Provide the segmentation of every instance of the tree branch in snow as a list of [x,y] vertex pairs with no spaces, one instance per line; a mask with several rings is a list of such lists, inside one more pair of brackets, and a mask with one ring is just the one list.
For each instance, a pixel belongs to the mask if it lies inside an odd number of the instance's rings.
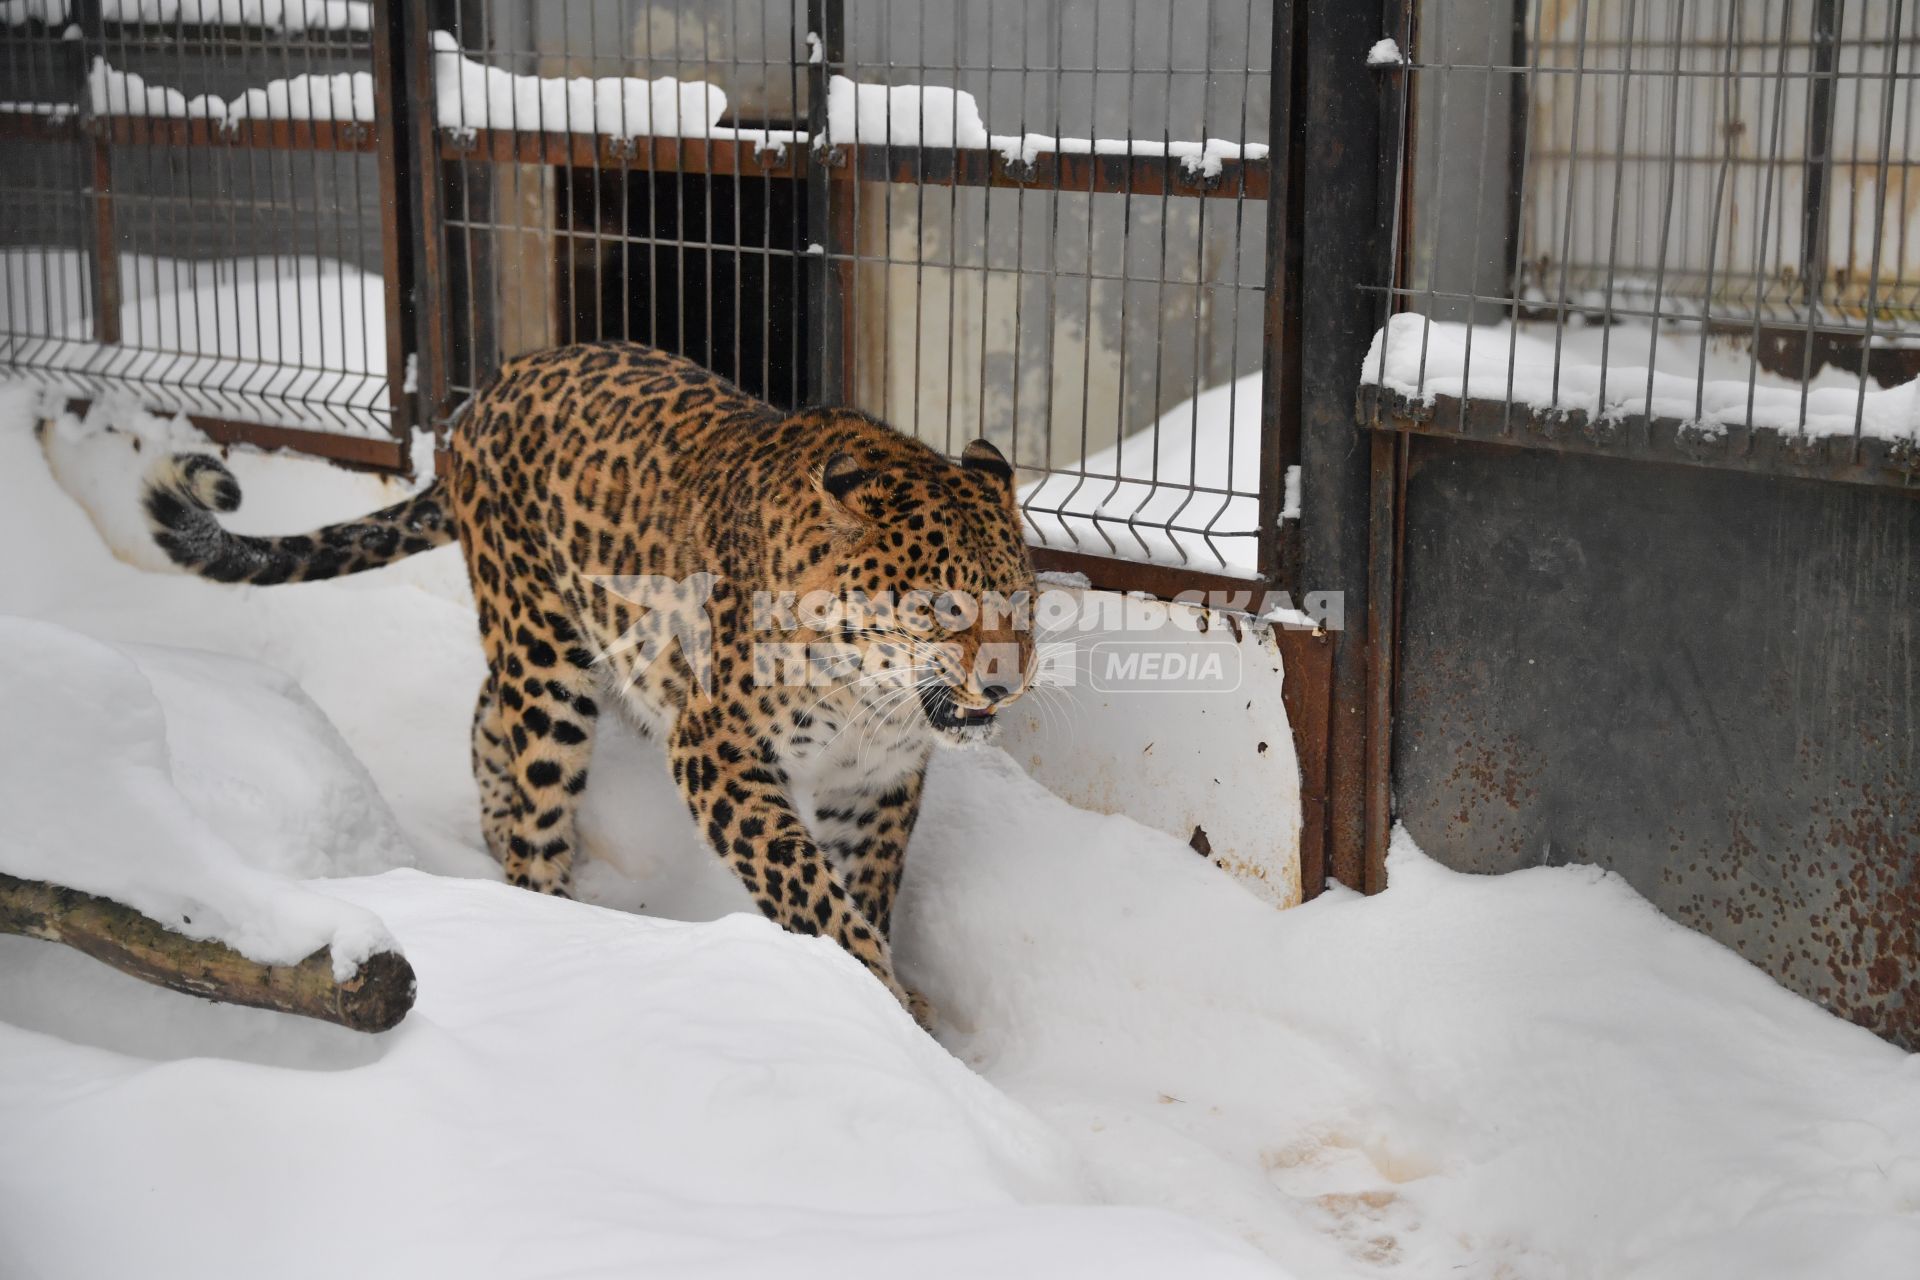
[[134,909],[95,895],[0,873],[0,931],[66,944],[110,966],[159,986],[208,999],[312,1017],[364,1032],[381,1032],[398,1024],[413,1005],[415,982],[410,963],[396,951],[375,952],[346,980],[336,980],[331,952],[325,947],[293,965],[264,965],[221,943],[186,938]]

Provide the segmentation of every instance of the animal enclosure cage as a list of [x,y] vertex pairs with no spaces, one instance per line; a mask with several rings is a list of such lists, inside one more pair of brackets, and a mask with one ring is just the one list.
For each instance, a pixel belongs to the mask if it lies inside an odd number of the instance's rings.
[[984,435],[1015,461],[1031,540],[1044,548],[1247,580],[1276,574],[1288,448],[1266,367],[1269,331],[1273,7],[1258,0],[991,0],[963,5],[842,0],[469,0],[420,6],[353,0],[35,0],[5,5],[0,143],[17,176],[6,184],[5,366],[95,395],[128,392],[153,408],[189,412],[216,435],[303,447],[356,463],[399,467],[414,423],[441,429],[508,355],[559,343],[623,337],[684,354],[781,406],[834,401],[867,409],[949,453]]
[[1486,6],[1426,0],[1411,7],[1401,44],[1412,56],[1381,55],[1378,71],[1398,81],[1400,188],[1392,262],[1376,285],[1383,315],[1398,312],[1365,369],[1364,411],[1374,424],[1606,453],[1905,485],[1913,483],[1915,407],[1910,382],[1920,371],[1920,227],[1914,219],[1920,188],[1906,160],[1915,139],[1914,55],[1920,51],[1920,7],[1900,0],[1516,0]]

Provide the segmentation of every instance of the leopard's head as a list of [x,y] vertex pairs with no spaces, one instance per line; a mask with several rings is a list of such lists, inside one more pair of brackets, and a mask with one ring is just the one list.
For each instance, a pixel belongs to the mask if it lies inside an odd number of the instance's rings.
[[831,591],[844,608],[819,631],[858,657],[858,670],[845,674],[872,715],[897,724],[918,717],[941,745],[978,745],[995,737],[998,713],[1030,688],[1035,660],[1033,611],[1037,598],[1032,562],[1024,539],[1010,464],[990,442],[976,439],[955,462],[903,436],[830,455],[809,476],[820,498],[829,550],[813,580],[816,589]]

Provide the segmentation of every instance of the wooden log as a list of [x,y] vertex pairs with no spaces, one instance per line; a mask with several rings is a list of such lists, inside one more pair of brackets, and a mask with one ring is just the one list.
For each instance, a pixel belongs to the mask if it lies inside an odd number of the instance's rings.
[[364,1032],[381,1032],[398,1024],[412,1006],[416,985],[410,964],[399,952],[379,951],[362,962],[354,976],[336,981],[330,951],[324,947],[293,965],[264,965],[217,941],[190,939],[123,904],[84,892],[0,873],[0,931],[66,944],[117,969],[163,987],[211,1000],[257,1007],[319,1019]]

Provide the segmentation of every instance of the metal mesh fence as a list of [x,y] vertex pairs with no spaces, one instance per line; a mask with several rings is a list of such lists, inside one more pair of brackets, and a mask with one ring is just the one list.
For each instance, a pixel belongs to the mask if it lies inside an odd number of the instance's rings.
[[1423,0],[1399,42],[1413,57],[1383,51],[1377,71],[1398,81],[1403,141],[1398,249],[1381,297],[1393,318],[1362,374],[1384,412],[1469,434],[1558,437],[1623,452],[1907,482],[1916,420],[1909,383],[1920,371],[1910,151],[1920,16],[1907,0],[1512,0],[1490,6]]
[[399,443],[416,417],[442,427],[507,355],[566,342],[625,337],[682,353],[779,405],[856,404],[951,453],[984,435],[1015,460],[1032,539],[1047,547],[1245,576],[1273,572],[1281,507],[1277,398],[1262,377],[1271,329],[1268,261],[1273,7],[1258,0],[990,0],[970,6],[837,0],[443,0],[415,7],[388,0],[39,0],[5,7],[0,147],[21,163],[6,185],[4,364],[94,394],[120,390],[231,432],[266,423],[286,442],[377,465],[400,465]]
[[341,440],[322,448],[364,461],[391,461],[396,369],[390,368],[380,172],[373,90],[372,5],[302,0],[272,5],[226,0],[184,0],[170,4],[53,0],[9,8],[0,43],[8,88],[0,105],[0,142],[9,171],[0,263],[4,363],[9,371],[49,379],[85,395],[128,393],[151,407],[188,412],[217,425],[262,424]]
[[951,453],[985,435],[1017,462],[1032,536],[1043,545],[1252,575],[1261,565],[1262,371],[1271,13],[1267,4],[1002,0],[967,6],[750,0],[614,5],[561,0],[536,6],[488,5],[454,13],[432,52],[448,298],[443,418],[508,354],[557,342],[623,336],[682,352],[778,404],[854,403]]

